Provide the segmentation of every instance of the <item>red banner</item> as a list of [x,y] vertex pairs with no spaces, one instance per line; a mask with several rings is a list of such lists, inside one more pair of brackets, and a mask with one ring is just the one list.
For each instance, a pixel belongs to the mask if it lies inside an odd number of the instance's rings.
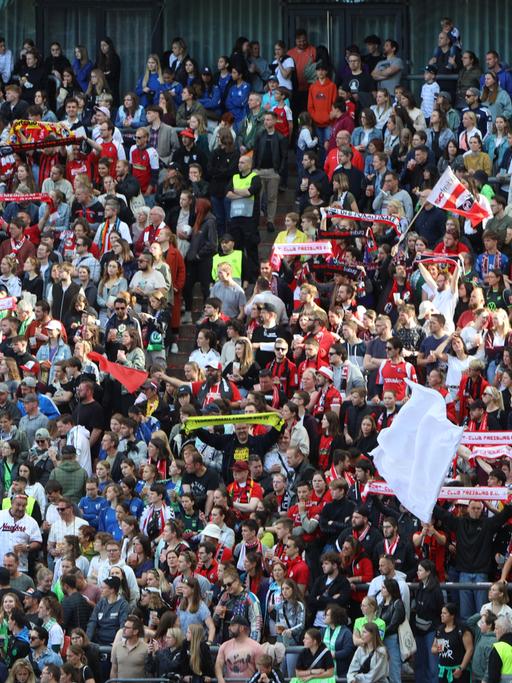
[[43,193],[17,194],[15,193],[5,193],[0,195],[0,202],[38,202],[49,203],[51,211],[53,208],[53,201],[49,194]]
[[103,356],[96,352],[90,352],[87,357],[97,363],[101,371],[108,373],[125,387],[129,393],[134,393],[145,382],[149,375],[149,372],[130,368],[123,365],[109,361]]

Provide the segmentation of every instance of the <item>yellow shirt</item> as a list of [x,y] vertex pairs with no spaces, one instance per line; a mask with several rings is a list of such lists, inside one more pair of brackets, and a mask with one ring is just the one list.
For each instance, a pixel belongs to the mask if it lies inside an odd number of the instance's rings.
[[275,240],[274,244],[291,244],[304,243],[309,241],[307,236],[301,231],[297,230],[293,239],[290,241],[288,233],[286,230],[278,233]]

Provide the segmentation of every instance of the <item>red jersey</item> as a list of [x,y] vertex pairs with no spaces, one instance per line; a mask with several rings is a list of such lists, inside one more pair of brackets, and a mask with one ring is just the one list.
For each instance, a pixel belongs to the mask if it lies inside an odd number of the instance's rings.
[[288,560],[286,574],[286,578],[291,578],[298,584],[307,586],[309,582],[310,572],[306,562],[298,555],[294,560]]
[[234,383],[224,379],[221,379],[221,381],[208,387],[207,382],[199,381],[191,382],[192,393],[200,402],[203,408],[219,398],[223,398],[228,400],[231,402],[236,402],[241,400],[241,396],[237,387]]
[[[256,482],[249,478],[247,481],[245,486],[241,486],[236,480],[227,486],[227,493],[233,503],[235,502],[245,504],[249,503],[254,498],[262,500],[264,496],[263,488]],[[251,513],[234,510],[235,514],[242,519],[248,519]]]
[[340,392],[332,385],[331,385],[326,388],[324,387],[319,394],[316,402],[313,408],[313,416],[317,419],[321,419],[325,412],[332,410],[335,408],[341,407],[342,399]]
[[208,579],[211,584],[215,584],[218,580],[218,562],[214,559],[212,559],[212,563],[210,567],[206,568],[199,564],[195,572],[195,573],[200,575]]
[[74,187],[74,180],[77,175],[87,175],[92,181],[92,172],[90,160],[87,156],[86,158],[80,159],[76,159],[72,161],[67,161],[66,166],[66,178]]
[[[159,160],[157,151],[152,146],[145,149],[141,149],[134,145],[130,148],[130,162],[132,166],[132,174],[138,181],[141,187],[141,191],[145,193],[151,184],[152,178],[155,172],[158,172],[159,166]],[[153,187],[153,192],[157,190]]]
[[400,402],[404,400],[406,393],[407,386],[404,380],[407,378],[416,383],[418,382],[415,368],[411,363],[402,360],[398,363],[393,363],[389,360],[384,360],[379,369],[377,383],[383,386],[383,393],[389,390],[394,391],[396,396],[396,400]]
[[283,135],[288,140],[290,129],[289,124],[287,116],[287,109],[289,108],[282,106],[284,107],[274,107],[273,111],[277,118],[276,120],[275,127],[276,131]]
[[[310,500],[306,502],[306,513],[309,520],[319,520],[320,512],[321,510],[316,503]],[[302,527],[301,518],[299,511],[298,503],[290,508],[287,513],[288,518],[292,519],[295,528]],[[303,540],[307,543],[316,539],[321,534],[318,526],[314,533],[303,533]]]
[[306,369],[311,368],[317,371],[320,367],[329,365],[319,355],[314,359],[307,359],[299,364],[298,369],[298,376],[299,384],[301,383],[303,374]]

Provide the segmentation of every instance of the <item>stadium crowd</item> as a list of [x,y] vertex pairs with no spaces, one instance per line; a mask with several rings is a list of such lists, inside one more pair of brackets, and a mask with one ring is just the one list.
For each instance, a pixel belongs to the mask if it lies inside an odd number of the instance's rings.
[[[350,683],[398,683],[411,674],[418,683],[512,680],[512,618],[507,583],[512,564],[511,508],[506,501],[471,499],[467,487],[512,487],[509,445],[494,451],[492,433],[512,430],[511,256],[512,72],[494,49],[486,53],[483,68],[450,19],[444,17],[434,53],[425,68],[420,102],[404,85],[406,74],[397,41],[373,35],[333,57],[299,30],[290,49],[279,39],[267,61],[257,40],[238,39],[231,54],[219,56],[216,68],[198,64],[179,37],[162,56],[152,54],[132,92],[120,93],[121,63],[111,39],[101,39],[95,64],[82,44],[69,56],[54,42],[46,59],[29,39],[16,56],[0,37],[2,100],[0,107],[0,490],[0,682],[100,683],[110,678],[164,677],[187,683],[346,680]],[[464,498],[438,501],[431,520],[418,520],[393,497],[373,494],[368,487],[380,478],[371,458],[380,432],[390,428],[409,394],[406,378],[440,392],[450,420],[480,435],[481,454],[462,448],[445,476],[448,487],[465,486]],[[451,214],[430,201],[432,189],[448,168],[488,216],[475,225],[468,207]],[[42,131],[57,145],[22,148]],[[183,353],[187,329],[193,331],[195,346],[188,359]],[[310,242],[322,243],[328,251],[307,252]]]

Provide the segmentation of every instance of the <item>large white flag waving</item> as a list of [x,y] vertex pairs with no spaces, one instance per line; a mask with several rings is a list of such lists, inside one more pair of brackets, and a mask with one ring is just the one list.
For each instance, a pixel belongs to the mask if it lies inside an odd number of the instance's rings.
[[401,409],[390,428],[381,431],[378,438],[378,445],[371,453],[379,473],[393,490],[402,505],[424,522],[430,521],[431,515],[448,468],[455,454],[462,437],[463,428],[455,426],[446,418],[446,405],[440,393],[434,390],[406,380],[412,392],[410,399]]

